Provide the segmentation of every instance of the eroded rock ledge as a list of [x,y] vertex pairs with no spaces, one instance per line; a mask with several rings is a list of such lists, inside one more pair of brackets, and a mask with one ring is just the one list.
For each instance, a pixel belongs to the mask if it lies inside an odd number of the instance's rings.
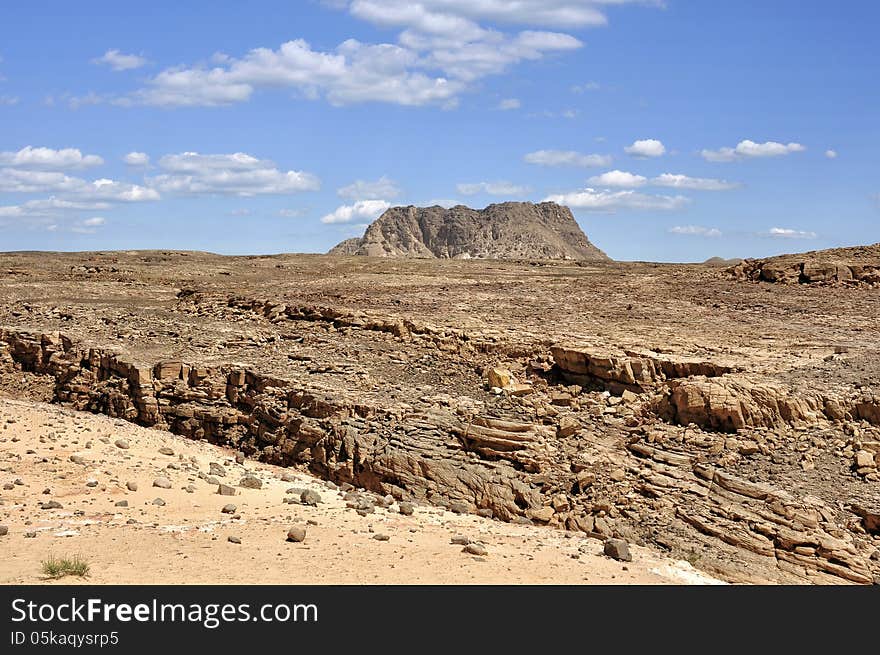
[[[675,360],[643,353],[608,354],[565,346],[553,348],[556,369],[581,385],[546,387],[550,402],[539,392],[491,410],[467,399],[439,394],[418,405],[365,403],[342,392],[315,388],[237,365],[204,366],[180,361],[134,362],[119,354],[78,344],[63,335],[0,329],[0,371],[23,371],[52,377],[56,401],[77,409],[107,414],[190,437],[228,444],[264,461],[285,465],[304,465],[323,478],[368,488],[379,493],[449,505],[501,518],[581,531],[599,537],[618,535],[659,545],[683,556],[705,542],[722,555],[697,564],[731,579],[869,583],[880,576],[878,510],[870,500],[834,506],[822,500],[748,480],[724,468],[743,453],[772,452],[788,434],[784,429],[773,436],[747,430],[806,422],[830,422],[848,416],[876,420],[877,401],[843,402],[833,409],[828,398],[798,399],[747,384],[727,367],[695,360]],[[880,441],[855,440],[835,447],[854,454],[862,476],[876,476]],[[585,390],[596,383],[623,394],[625,398]],[[742,430],[741,440],[722,436],[716,430]],[[690,426],[684,428],[657,420],[665,410],[669,420]],[[823,454],[818,445],[804,455]],[[290,320],[286,306],[276,314]],[[812,439],[830,447],[825,437]]]

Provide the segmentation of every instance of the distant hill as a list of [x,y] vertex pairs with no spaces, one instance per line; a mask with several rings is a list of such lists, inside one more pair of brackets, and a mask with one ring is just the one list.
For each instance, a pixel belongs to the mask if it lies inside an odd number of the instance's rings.
[[784,255],[762,259],[747,259],[738,264],[727,269],[727,273],[735,279],[754,280],[787,284],[833,283],[868,284],[880,287],[880,243],[870,245],[831,249]]
[[744,260],[741,258],[731,258],[727,259],[716,256],[708,259],[703,262],[704,265],[719,266],[733,266],[742,262]]
[[478,210],[460,205],[447,209],[439,206],[425,207],[406,206],[390,208],[367,228],[363,238],[345,240],[330,250],[329,254],[344,254],[383,257],[487,259],[609,260],[608,256],[589,241],[567,207],[552,203],[505,202]]

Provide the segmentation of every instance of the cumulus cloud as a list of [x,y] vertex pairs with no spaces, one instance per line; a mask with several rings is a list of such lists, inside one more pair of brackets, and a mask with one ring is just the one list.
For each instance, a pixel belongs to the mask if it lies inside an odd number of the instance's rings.
[[665,173],[650,179],[640,175],[618,170],[614,170],[589,178],[588,183],[598,186],[628,188],[635,188],[645,186],[664,187],[680,189],[712,191],[723,191],[738,188],[738,184],[716,179],[691,177],[686,175]]
[[524,155],[524,161],[531,164],[546,166],[598,167],[609,166],[612,160],[610,156],[594,154],[583,154],[576,151],[564,150],[538,150]]
[[83,155],[79,149],[67,148],[56,150],[51,148],[26,146],[18,151],[8,151],[0,152],[0,166],[9,166],[24,169],[59,170],[74,169],[80,169],[102,165],[105,161],[98,155]]
[[93,63],[106,65],[115,71],[124,71],[139,68],[145,65],[147,61],[144,57],[131,54],[125,54],[116,49],[109,49],[100,57],[92,60]]
[[353,200],[373,200],[387,198],[393,198],[399,196],[401,191],[396,182],[384,176],[375,181],[368,181],[358,180],[337,190],[337,194],[341,197]]
[[818,237],[817,233],[813,231],[800,230],[788,228],[773,227],[768,231],[760,235],[773,238],[790,239],[814,239]]
[[644,186],[648,181],[646,177],[618,170],[614,170],[589,178],[588,183],[599,186],[632,188]]
[[100,200],[134,202],[158,200],[160,195],[156,190],[133,184],[102,178],[90,182],[81,178],[69,176],[58,171],[44,171],[10,168],[0,168],[0,192],[19,193],[59,193],[66,197],[71,197],[84,200]]
[[388,202],[383,200],[363,200],[350,205],[344,205],[337,208],[334,212],[325,215],[319,220],[325,224],[351,223],[357,221],[371,221],[376,219],[392,205]]
[[500,101],[497,108],[502,111],[506,111],[518,109],[521,107],[521,103],[519,99],[513,98],[507,98]]
[[609,5],[637,4],[663,6],[662,0],[518,0],[514,2],[503,2],[496,0],[421,0],[417,3],[406,0],[352,0],[335,4],[348,8],[353,16],[381,25],[414,27],[427,31],[454,34],[459,30],[470,28],[473,22],[486,21],[501,23],[563,28],[604,26],[608,21],[604,9]]
[[831,159],[836,159],[838,156],[838,152],[833,149],[829,149],[824,152],[826,158]]
[[0,95],[0,106],[13,106],[19,103],[20,99],[16,96],[6,95]]
[[51,197],[47,199],[32,200],[16,205],[0,206],[0,217],[43,217],[56,216],[62,213],[87,210],[107,209],[111,206],[105,202],[88,202],[72,201]]
[[702,157],[708,161],[715,162],[730,162],[744,159],[782,156],[806,150],[805,146],[795,142],[791,142],[787,144],[771,141],[759,143],[749,140],[742,140],[734,147],[723,147],[717,150],[711,150],[705,149],[701,151]]
[[92,217],[84,220],[78,221],[71,227],[71,231],[77,233],[88,234],[95,233],[98,228],[104,226],[107,220],[103,217]]
[[696,225],[672,226],[668,231],[671,233],[681,235],[693,235],[713,238],[722,236],[722,233],[719,229]]
[[149,155],[141,152],[134,151],[127,154],[123,157],[123,160],[127,165],[137,167],[144,167],[148,165],[150,161]]
[[619,210],[654,210],[671,211],[681,209],[690,202],[688,198],[681,196],[652,195],[640,193],[630,190],[621,191],[599,190],[591,188],[586,188],[579,191],[561,194],[550,195],[544,200],[575,208],[589,211],[606,212],[613,212]]
[[178,154],[166,155],[159,160],[159,165],[166,173],[146,178],[147,185],[152,189],[165,193],[188,195],[230,195],[245,196],[295,193],[320,189],[320,181],[314,174],[301,171],[281,171],[270,160],[262,160],[245,153],[221,154],[202,154],[195,152],[186,152]]
[[457,192],[466,195],[475,195],[481,193],[500,196],[523,196],[532,190],[527,186],[518,185],[505,181],[497,181],[494,182],[461,183],[457,185]]
[[653,186],[692,190],[715,191],[721,191],[739,188],[740,184],[717,179],[692,177],[681,174],[673,174],[665,173],[651,179],[650,184]]
[[629,146],[625,147],[623,151],[632,156],[642,158],[654,158],[662,156],[666,153],[666,149],[664,145],[661,141],[654,139],[646,139],[642,140],[638,140]]
[[584,44],[576,37],[553,28],[569,30],[607,24],[605,10],[609,5],[634,4],[662,6],[662,0],[519,0],[510,3],[497,0],[357,0],[324,0],[325,5],[347,10],[353,17],[397,31],[395,43],[368,44],[351,38],[331,49],[319,50],[300,38],[282,44],[276,48],[260,47],[238,56],[221,54],[212,58],[210,64],[178,66],[161,71],[128,99],[132,102],[163,106],[215,106],[247,101],[260,89],[294,89],[308,99],[324,98],[336,106],[364,102],[382,102],[413,106],[430,105],[454,108],[458,96],[480,78],[505,72],[516,64],[578,49]]

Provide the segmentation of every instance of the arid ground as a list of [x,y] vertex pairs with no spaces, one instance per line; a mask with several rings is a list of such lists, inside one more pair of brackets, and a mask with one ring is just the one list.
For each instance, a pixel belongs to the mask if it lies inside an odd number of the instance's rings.
[[[298,255],[227,257],[190,252],[0,254],[0,516],[1,582],[39,582],[41,561],[50,555],[84,554],[94,582],[341,583],[503,582],[548,583],[630,582],[873,583],[880,575],[880,359],[880,294],[870,283],[783,284],[736,278],[721,267],[671,264],[404,260]],[[609,538],[628,542],[633,561],[624,563],[602,554]],[[291,526],[307,529],[303,543],[286,541]]]

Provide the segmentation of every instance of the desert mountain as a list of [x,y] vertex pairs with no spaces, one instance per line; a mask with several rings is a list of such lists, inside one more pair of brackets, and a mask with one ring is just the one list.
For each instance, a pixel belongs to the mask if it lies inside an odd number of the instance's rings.
[[592,244],[579,226],[568,208],[554,203],[505,202],[477,210],[460,205],[447,209],[439,206],[425,207],[406,206],[390,208],[368,227],[363,238],[343,241],[331,250],[330,254],[348,254],[383,257],[443,258],[609,260],[608,256]]

